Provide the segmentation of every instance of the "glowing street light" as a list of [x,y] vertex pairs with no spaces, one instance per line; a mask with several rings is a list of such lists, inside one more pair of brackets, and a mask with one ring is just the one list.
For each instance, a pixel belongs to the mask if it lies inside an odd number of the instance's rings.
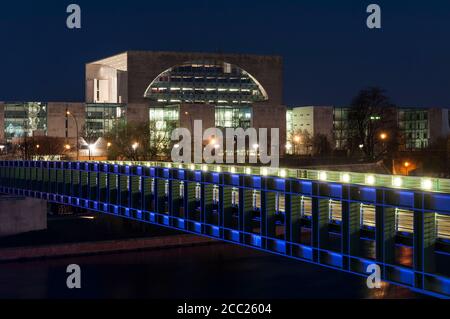
[[67,144],[63,147],[67,150],[70,150],[71,148],[72,147],[68,144]]
[[297,136],[294,136],[294,141],[297,143],[299,143],[301,139],[299,135],[295,135]]
[[410,162],[406,161],[403,163],[403,165],[405,168],[405,174],[407,177],[409,173],[408,169],[410,166],[411,165]]
[[137,151],[135,150],[138,148],[139,144],[136,142],[132,144],[132,147],[133,151]]
[[36,148],[39,149],[40,147],[39,143],[38,145],[37,143]]
[[380,136],[381,141],[382,140],[386,140],[388,136],[387,135],[386,133],[381,133]]
[[107,143],[107,148],[110,148],[112,145],[112,143],[110,142]]

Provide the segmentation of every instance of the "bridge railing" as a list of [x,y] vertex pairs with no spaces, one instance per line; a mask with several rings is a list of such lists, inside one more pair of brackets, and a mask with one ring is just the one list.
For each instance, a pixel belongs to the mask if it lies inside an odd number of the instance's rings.
[[107,163],[125,165],[132,165],[151,166],[171,168],[177,168],[218,172],[226,172],[242,174],[265,176],[276,176],[284,178],[288,177],[293,178],[350,184],[355,184],[368,186],[429,191],[434,192],[450,193],[450,179],[445,179],[433,177],[425,177],[381,174],[340,171],[317,170],[290,168],[282,168],[235,165],[205,164],[190,164],[150,161],[146,162],[116,161],[106,161],[98,163]]

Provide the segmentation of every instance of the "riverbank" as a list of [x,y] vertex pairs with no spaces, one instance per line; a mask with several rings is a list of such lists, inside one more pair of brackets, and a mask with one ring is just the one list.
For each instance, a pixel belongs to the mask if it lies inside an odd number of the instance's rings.
[[211,244],[217,242],[205,237],[190,235],[173,235],[171,236],[165,236],[146,238],[127,239],[117,240],[86,242],[62,244],[53,245],[4,248],[0,248],[0,262],[15,261],[42,258],[49,258],[87,255],[111,253],[116,253],[126,251],[132,251],[192,246],[194,245]]

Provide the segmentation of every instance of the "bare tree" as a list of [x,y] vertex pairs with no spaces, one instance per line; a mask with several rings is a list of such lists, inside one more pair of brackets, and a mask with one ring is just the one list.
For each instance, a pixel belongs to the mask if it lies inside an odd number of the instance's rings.
[[327,135],[318,133],[319,134],[314,135],[312,142],[313,155],[318,156],[326,156],[330,155],[332,151],[332,147]]
[[394,150],[395,146],[399,142],[395,108],[383,90],[377,87],[374,87],[362,90],[352,101],[349,116],[349,145],[353,151],[361,148],[367,160],[373,160],[379,158],[383,155]]
[[65,155],[65,142],[63,138],[43,136],[36,136],[32,137],[29,137],[22,139],[18,146],[18,151],[21,155],[21,157],[27,160],[32,159],[54,158]]
[[299,129],[294,131],[293,131],[289,134],[288,141],[292,147],[293,149],[293,154],[309,154],[311,153],[312,141],[311,136],[307,130],[303,130]]
[[172,143],[170,136],[173,126],[169,123],[163,128],[157,128],[154,122],[118,122],[109,133],[105,134],[104,137],[109,144],[108,151],[108,158],[113,160],[118,159],[122,159],[136,161],[152,160],[166,158],[170,153]]

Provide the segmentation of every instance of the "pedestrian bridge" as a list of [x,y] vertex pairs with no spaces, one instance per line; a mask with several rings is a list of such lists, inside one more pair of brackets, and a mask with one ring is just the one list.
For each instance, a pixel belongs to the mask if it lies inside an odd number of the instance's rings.
[[51,202],[78,207],[205,236],[368,277],[367,266],[374,263],[380,265],[382,280],[439,297],[450,297],[450,180],[443,179],[295,169],[196,164],[179,164],[160,162],[81,162],[43,161],[0,161],[0,193],[44,199]]

